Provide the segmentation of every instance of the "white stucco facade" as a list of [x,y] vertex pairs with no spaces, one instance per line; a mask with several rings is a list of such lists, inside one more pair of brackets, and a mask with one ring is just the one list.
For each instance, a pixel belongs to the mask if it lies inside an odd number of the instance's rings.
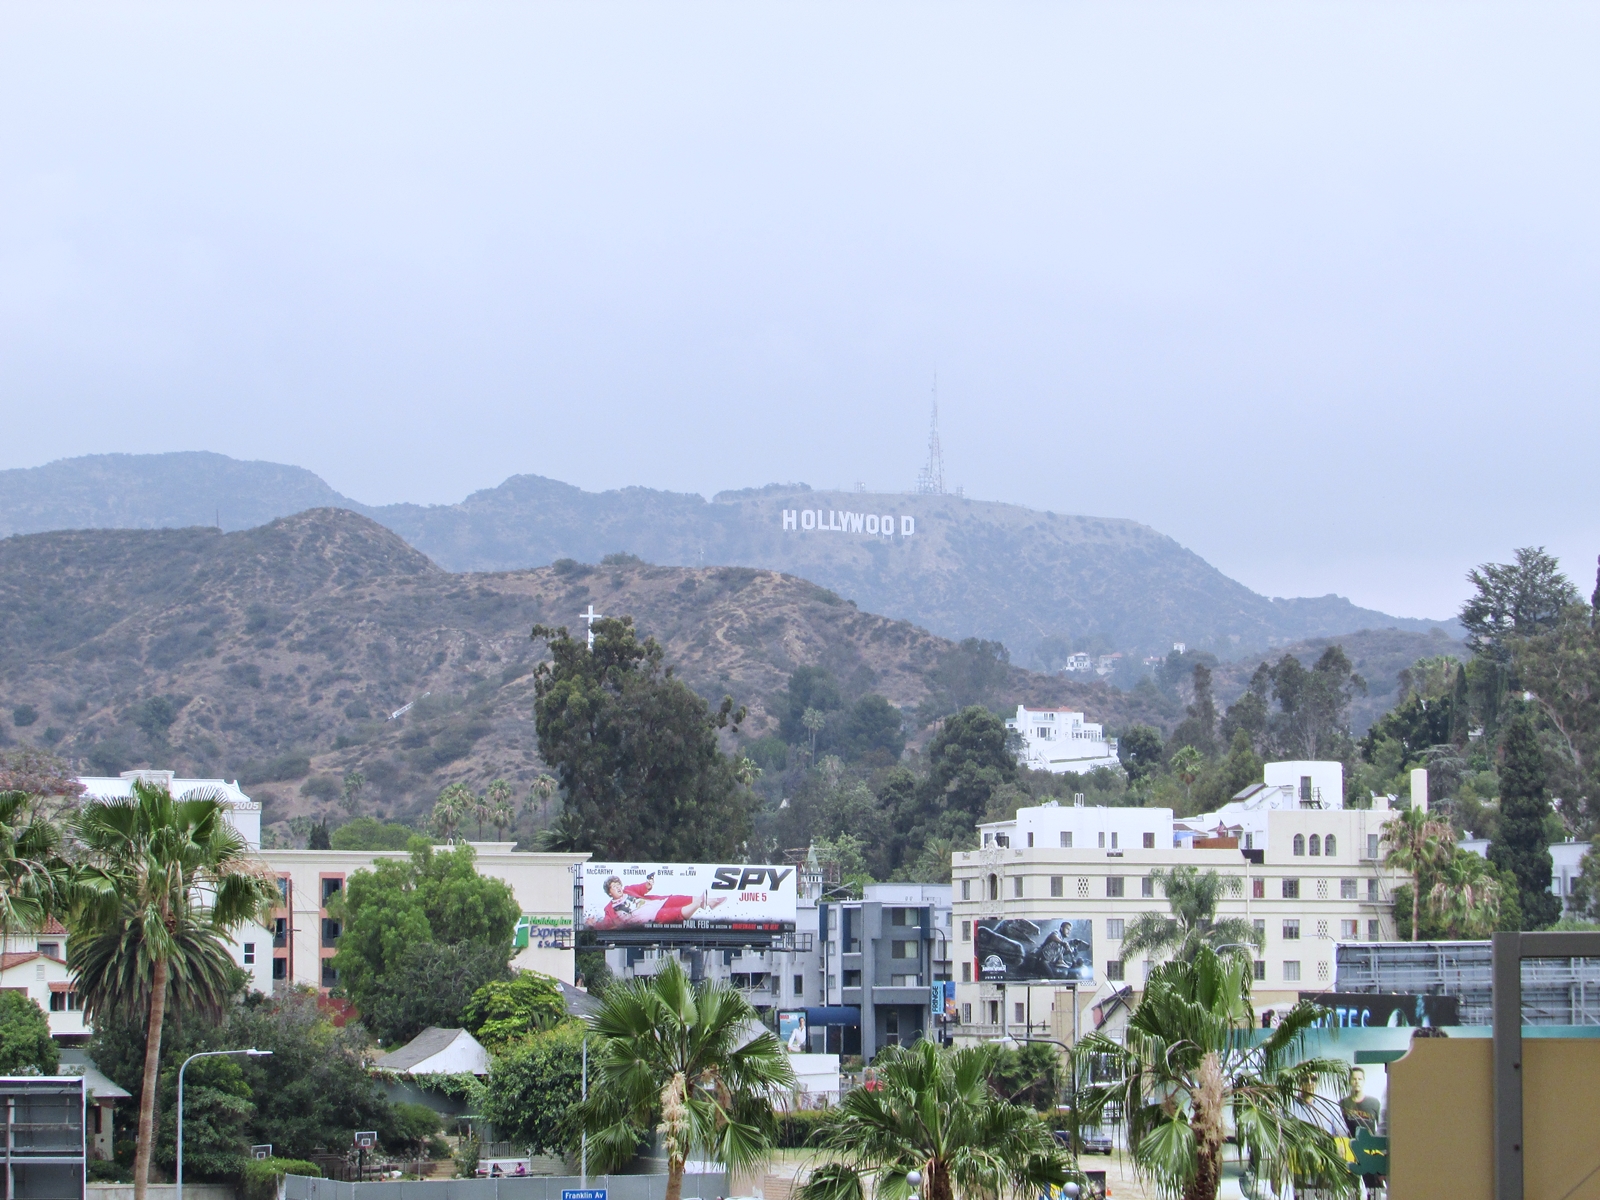
[[1121,770],[1116,740],[1105,738],[1102,725],[1086,721],[1083,712],[1052,708],[1031,709],[1018,704],[1016,715],[1006,721],[1007,729],[1018,733],[1020,742],[1017,752],[1019,765],[1059,774],[1068,772],[1085,773],[1098,767]]

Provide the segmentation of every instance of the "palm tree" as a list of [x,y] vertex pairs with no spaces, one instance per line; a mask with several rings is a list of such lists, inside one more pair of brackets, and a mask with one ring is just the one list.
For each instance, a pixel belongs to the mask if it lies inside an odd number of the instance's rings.
[[511,785],[503,779],[496,779],[489,784],[486,790],[488,820],[495,829],[498,841],[504,829],[514,824],[515,816]]
[[1438,868],[1427,901],[1430,915],[1448,928],[1450,937],[1466,939],[1486,938],[1493,932],[1500,918],[1503,894],[1501,884],[1490,864],[1482,856],[1457,848]]
[[1226,1118],[1231,1114],[1235,1139],[1258,1179],[1268,1179],[1280,1195],[1289,1179],[1317,1179],[1321,1185],[1348,1194],[1352,1181],[1330,1129],[1344,1129],[1338,1102],[1316,1094],[1317,1087],[1343,1094],[1349,1067],[1340,1060],[1302,1057],[1307,1030],[1328,1011],[1306,1001],[1299,1002],[1259,1043],[1249,993],[1249,965],[1241,958],[1220,956],[1203,944],[1191,961],[1172,961],[1154,969],[1121,1043],[1097,1032],[1082,1039],[1076,1052],[1084,1069],[1092,1055],[1113,1067],[1115,1082],[1091,1085],[1079,1094],[1083,1119],[1094,1121],[1115,1104],[1126,1126],[1135,1169],[1152,1178],[1163,1195],[1190,1200],[1214,1200],[1220,1187]]
[[1185,745],[1173,754],[1169,764],[1174,775],[1178,777],[1185,787],[1185,801],[1189,800],[1193,782],[1197,779],[1201,769],[1205,762],[1205,756],[1199,749],[1191,745]]
[[1172,916],[1151,912],[1142,913],[1128,930],[1122,948],[1126,958],[1142,953],[1158,954],[1170,952],[1180,959],[1191,960],[1203,944],[1212,948],[1260,946],[1263,939],[1250,922],[1242,918],[1216,918],[1216,910],[1222,897],[1242,894],[1242,879],[1235,875],[1223,875],[1211,868],[1203,872],[1191,865],[1180,865],[1169,870],[1155,869],[1150,877],[1164,890]]
[[1422,807],[1415,805],[1386,822],[1381,838],[1389,848],[1384,859],[1385,865],[1409,873],[1412,877],[1412,912],[1410,941],[1418,940],[1421,898],[1425,879],[1448,859],[1454,848],[1453,828],[1447,823],[1431,819]]
[[802,726],[810,732],[810,759],[814,764],[816,755],[816,742],[817,734],[825,727],[826,719],[823,713],[819,710],[809,707],[804,710],[801,720]]
[[476,798],[464,784],[458,782],[448,785],[440,794],[431,815],[431,823],[436,834],[447,842],[451,840],[471,811]]
[[588,1020],[591,1034],[598,1042],[590,1056],[595,1076],[589,1099],[579,1106],[579,1119],[589,1138],[588,1153],[605,1169],[620,1167],[633,1157],[640,1143],[654,1129],[663,1134],[668,1166],[666,1200],[681,1200],[685,1160],[696,1150],[737,1170],[765,1161],[776,1139],[773,1099],[794,1086],[794,1075],[781,1044],[744,997],[724,983],[692,984],[675,960],[652,978],[614,984],[606,989],[600,1010]]
[[0,951],[7,948],[12,931],[40,930],[64,898],[68,882],[67,867],[60,855],[61,841],[57,826],[42,814],[27,791],[0,791]]
[[136,780],[130,801],[91,801],[74,820],[74,832],[82,848],[80,892],[72,908],[68,960],[87,1018],[97,1024],[114,1017],[143,1019],[147,1032],[134,1174],[136,1200],[144,1199],[152,1147],[161,1041],[167,1007],[220,1011],[232,993],[234,967],[225,939],[230,932],[250,920],[264,921],[279,898],[276,882],[228,820],[226,802],[219,793],[193,792],[176,801],[165,788]]
[[468,812],[476,818],[479,842],[483,837],[483,827],[491,812],[491,802],[487,796],[471,792],[462,785],[468,797]]
[[873,1061],[880,1086],[850,1090],[819,1132],[822,1143],[840,1158],[816,1170],[801,1191],[798,1200],[862,1200],[862,1174],[876,1173],[875,1195],[883,1200],[903,1200],[912,1189],[906,1177],[913,1170],[921,1172],[926,1200],[953,1200],[957,1192],[972,1197],[1032,1196],[1065,1182],[1070,1172],[1068,1156],[1033,1110],[1000,1098],[988,1083],[1001,1047],[993,1043],[951,1051],[924,1039],[907,1048],[889,1047]]

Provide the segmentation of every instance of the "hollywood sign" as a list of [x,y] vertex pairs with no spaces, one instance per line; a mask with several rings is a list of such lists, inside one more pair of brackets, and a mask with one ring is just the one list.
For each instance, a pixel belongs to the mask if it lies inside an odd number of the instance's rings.
[[[896,515],[865,514],[844,511],[803,509],[805,510],[782,510],[782,530],[830,531],[887,536],[893,536],[896,531]],[[915,517],[901,514],[898,518],[899,532],[904,538],[915,534]]]

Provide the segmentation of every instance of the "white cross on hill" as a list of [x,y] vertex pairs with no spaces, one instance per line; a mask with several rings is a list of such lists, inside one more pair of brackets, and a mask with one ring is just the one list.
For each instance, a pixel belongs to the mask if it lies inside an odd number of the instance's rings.
[[603,614],[597,613],[592,603],[588,607],[588,611],[579,615],[580,619],[586,620],[588,627],[588,634],[587,643],[588,649],[592,652],[594,641],[593,623],[597,620],[603,618]]

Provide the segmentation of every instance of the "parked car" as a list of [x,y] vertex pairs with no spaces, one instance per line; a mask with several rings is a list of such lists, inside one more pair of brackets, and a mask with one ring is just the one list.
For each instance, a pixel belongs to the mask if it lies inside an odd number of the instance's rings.
[[[1098,1127],[1084,1127],[1079,1132],[1079,1142],[1082,1152],[1087,1154],[1092,1153],[1111,1155],[1114,1149],[1113,1141],[1109,1133]],[[1070,1148],[1073,1134],[1068,1130],[1056,1130],[1053,1135],[1061,1144]]]

